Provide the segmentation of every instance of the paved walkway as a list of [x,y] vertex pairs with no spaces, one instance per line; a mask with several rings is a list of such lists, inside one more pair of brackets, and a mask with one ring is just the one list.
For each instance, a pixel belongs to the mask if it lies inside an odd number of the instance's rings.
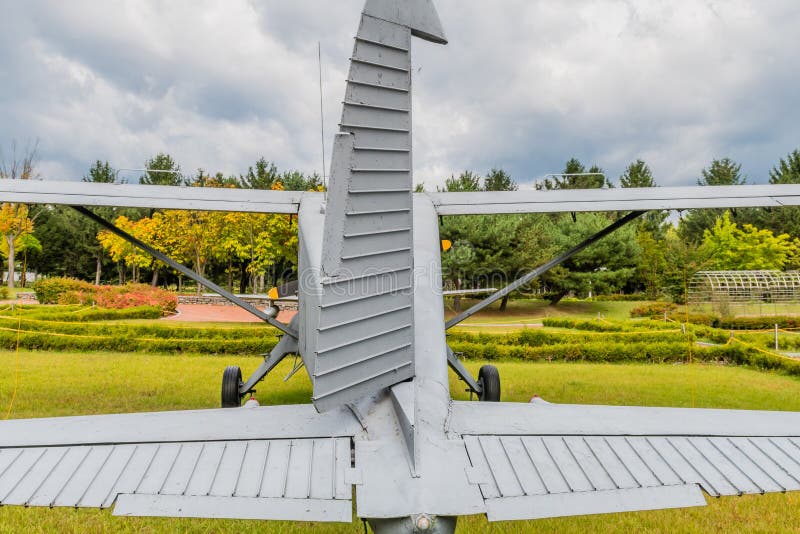
[[[165,320],[170,320],[192,322],[247,322],[260,323],[261,320],[242,309],[237,306],[228,305],[179,304],[177,307],[178,314],[165,318]],[[293,310],[281,311],[277,319],[282,322],[288,322],[297,312]]]

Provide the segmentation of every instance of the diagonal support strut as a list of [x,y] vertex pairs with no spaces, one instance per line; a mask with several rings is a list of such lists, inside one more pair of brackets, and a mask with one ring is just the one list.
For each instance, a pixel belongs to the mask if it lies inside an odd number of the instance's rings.
[[448,320],[444,328],[448,329],[456,325],[521,287],[572,257],[594,243],[644,214],[646,211],[634,211],[616,221],[596,234],[590,237],[576,246],[532,271],[456,316]]
[[181,264],[177,262],[114,225],[83,206],[70,206],[75,210],[152,256],[191,279],[217,293],[224,298],[248,312],[282,331],[293,338],[297,339],[299,335],[296,331],[265,313],[259,309]]

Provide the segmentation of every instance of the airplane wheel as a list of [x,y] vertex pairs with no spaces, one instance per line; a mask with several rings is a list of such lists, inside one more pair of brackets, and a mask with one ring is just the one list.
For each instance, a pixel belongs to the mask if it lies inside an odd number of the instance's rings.
[[241,369],[237,366],[228,366],[223,373],[221,395],[221,404],[223,408],[232,408],[241,406],[241,396],[238,390],[242,384],[242,376]]
[[499,402],[501,393],[499,371],[494,365],[485,365],[480,368],[478,378],[478,382],[482,388],[482,392],[479,398],[480,401],[493,402]]

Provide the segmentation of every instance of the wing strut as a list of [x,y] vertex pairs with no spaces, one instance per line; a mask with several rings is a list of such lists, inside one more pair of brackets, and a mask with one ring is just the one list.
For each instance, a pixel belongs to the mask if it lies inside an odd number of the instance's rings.
[[446,329],[453,327],[478,312],[553,268],[564,262],[594,243],[644,214],[646,211],[633,211],[571,249],[551,260],[486,298],[450,320],[446,324]]
[[114,225],[83,206],[70,206],[75,210],[152,256],[191,279],[217,293],[224,298],[262,320],[277,328],[294,339],[298,339],[298,333],[285,324],[278,321],[259,309],[188,268],[165,255]]

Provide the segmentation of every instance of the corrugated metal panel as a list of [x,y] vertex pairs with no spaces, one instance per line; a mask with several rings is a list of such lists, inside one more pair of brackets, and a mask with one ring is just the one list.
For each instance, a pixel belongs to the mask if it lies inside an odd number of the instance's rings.
[[412,377],[414,372],[413,359],[412,274],[413,264],[412,239],[411,116],[409,28],[363,15],[354,47],[340,126],[348,138],[335,144],[322,259],[323,275],[314,379],[314,402],[317,408],[324,411]]
[[[586,509],[575,508],[574,513],[600,513],[604,511],[621,511],[618,497],[622,491],[697,485],[711,496],[754,494],[800,490],[800,439],[787,437],[576,436],[465,436],[465,444],[491,519],[521,519],[573,514],[562,513],[568,508],[557,503],[578,503],[584,500],[543,499],[517,500],[515,507],[492,501],[570,494],[594,494],[598,503],[608,502],[607,510],[596,504]],[[657,506],[659,493],[636,493],[648,507],[631,509],[650,509]],[[691,494],[680,493],[672,496],[679,502],[683,498],[692,500]],[[540,508],[546,503],[552,504],[552,510]]]
[[[349,518],[351,487],[345,481],[345,471],[350,468],[350,440],[346,438],[169,443],[18,448],[0,449],[0,505],[88,507],[106,508],[111,506],[120,494],[155,497],[181,496],[177,501],[191,507],[192,497],[215,497],[213,509],[197,508],[194,517],[238,517],[225,507],[230,504],[233,511],[242,504],[235,504],[238,499],[251,499],[247,503],[279,504],[281,500],[342,501]],[[311,519],[301,513],[293,519]],[[159,500],[137,501],[155,505]]]

